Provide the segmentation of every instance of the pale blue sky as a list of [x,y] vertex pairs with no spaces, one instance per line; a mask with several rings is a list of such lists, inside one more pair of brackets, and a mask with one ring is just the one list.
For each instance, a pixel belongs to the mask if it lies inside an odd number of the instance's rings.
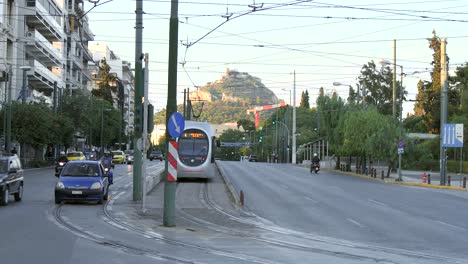
[[[178,53],[179,63],[178,78],[178,103],[182,103],[182,92],[185,87],[195,91],[195,86],[200,86],[219,78],[227,68],[249,73],[257,77],[280,98],[289,101],[289,89],[293,88],[292,72],[296,70],[296,97],[299,104],[301,92],[308,89],[313,106],[320,87],[324,87],[326,92],[336,91],[345,99],[349,88],[345,86],[332,86],[333,81],[354,86],[362,65],[372,60],[377,62],[383,59],[391,60],[393,55],[393,39],[397,39],[397,64],[403,65],[405,74],[431,70],[432,53],[426,39],[432,36],[432,29],[436,30],[439,37],[446,37],[448,42],[447,49],[451,70],[467,61],[468,33],[468,2],[464,0],[412,0],[380,1],[358,0],[287,1],[273,0],[266,2],[247,0],[179,0],[179,46]],[[150,100],[158,110],[165,107],[167,98],[167,79],[170,0],[152,0],[143,2],[144,17],[143,52],[150,55]],[[89,12],[90,26],[98,41],[105,42],[120,58],[134,63],[135,43],[135,1],[114,0],[98,6]],[[404,77],[403,81],[411,100],[415,97],[418,78],[428,79],[428,73]],[[193,43],[227,20],[224,15],[233,13],[230,20],[187,49],[186,43]],[[253,3],[267,9],[249,13]],[[412,103],[404,103],[404,113],[412,111]],[[92,4],[86,3],[86,11]]]

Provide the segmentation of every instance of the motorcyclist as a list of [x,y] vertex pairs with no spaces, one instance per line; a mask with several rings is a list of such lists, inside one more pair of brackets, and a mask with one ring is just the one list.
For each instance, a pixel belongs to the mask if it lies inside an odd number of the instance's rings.
[[59,172],[60,169],[63,168],[68,161],[68,159],[65,153],[65,152],[61,151],[63,152],[60,152],[60,156],[58,157],[55,168],[56,173]]
[[317,165],[320,166],[320,159],[317,154],[318,153],[314,153],[312,158],[311,167],[311,171],[315,168],[313,167]]
[[112,168],[113,166],[112,161],[112,157],[110,153],[111,152],[106,151],[105,153],[104,151],[104,155],[101,159],[101,162],[104,168],[108,170],[109,182],[111,184],[113,184],[113,172]]

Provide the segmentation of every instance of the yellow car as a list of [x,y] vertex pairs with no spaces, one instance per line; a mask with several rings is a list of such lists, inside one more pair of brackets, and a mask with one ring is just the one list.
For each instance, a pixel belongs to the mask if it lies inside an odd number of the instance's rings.
[[72,151],[67,153],[67,157],[68,161],[79,160],[84,160],[86,159],[84,154],[82,153],[84,152],[78,151]]
[[118,150],[116,151],[111,151],[112,158],[112,162],[115,163],[123,164],[125,161],[126,157],[123,151]]

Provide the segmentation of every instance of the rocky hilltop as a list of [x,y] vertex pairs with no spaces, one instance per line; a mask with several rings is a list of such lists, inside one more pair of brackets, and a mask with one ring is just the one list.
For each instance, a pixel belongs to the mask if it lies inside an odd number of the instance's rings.
[[[213,82],[209,82],[195,91],[190,91],[190,99],[192,100],[194,116],[197,116],[199,121],[207,121],[213,124],[221,124],[231,122],[235,122],[241,119],[249,119],[253,120],[253,115],[248,115],[247,110],[256,106],[259,106],[278,103],[278,99],[274,93],[270,90],[261,82],[260,78],[252,76],[245,72],[241,72],[234,70],[227,69],[221,78]],[[165,122],[165,110],[155,114],[154,122],[156,124]],[[182,103],[178,107],[178,111],[182,113]]]
[[240,101],[249,103],[253,106],[255,106],[278,103],[278,99],[275,94],[264,85],[258,77],[255,77],[245,72],[241,72],[227,68],[224,74],[220,79],[213,82],[210,82],[196,91],[191,92],[190,97],[193,101],[199,101],[201,100],[207,102],[218,101],[218,100],[226,102],[240,102]]

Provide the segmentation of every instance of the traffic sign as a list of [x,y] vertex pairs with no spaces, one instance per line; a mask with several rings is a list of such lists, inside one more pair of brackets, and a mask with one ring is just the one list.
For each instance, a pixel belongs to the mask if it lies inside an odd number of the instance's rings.
[[249,142],[222,142],[219,144],[223,147],[242,147],[246,146],[247,147],[251,145],[251,143]]
[[174,112],[169,119],[168,124],[168,130],[171,137],[176,138],[180,136],[184,130],[185,126],[185,122],[184,118],[180,113],[176,112]]
[[404,154],[404,148],[398,148],[398,154]]
[[458,148],[459,147],[463,147],[463,124],[444,124],[443,127],[443,139],[442,146],[445,147],[454,147]]
[[168,168],[167,179],[168,181],[173,182],[177,181],[177,170],[178,150],[178,143],[175,141],[169,141],[168,152]]

